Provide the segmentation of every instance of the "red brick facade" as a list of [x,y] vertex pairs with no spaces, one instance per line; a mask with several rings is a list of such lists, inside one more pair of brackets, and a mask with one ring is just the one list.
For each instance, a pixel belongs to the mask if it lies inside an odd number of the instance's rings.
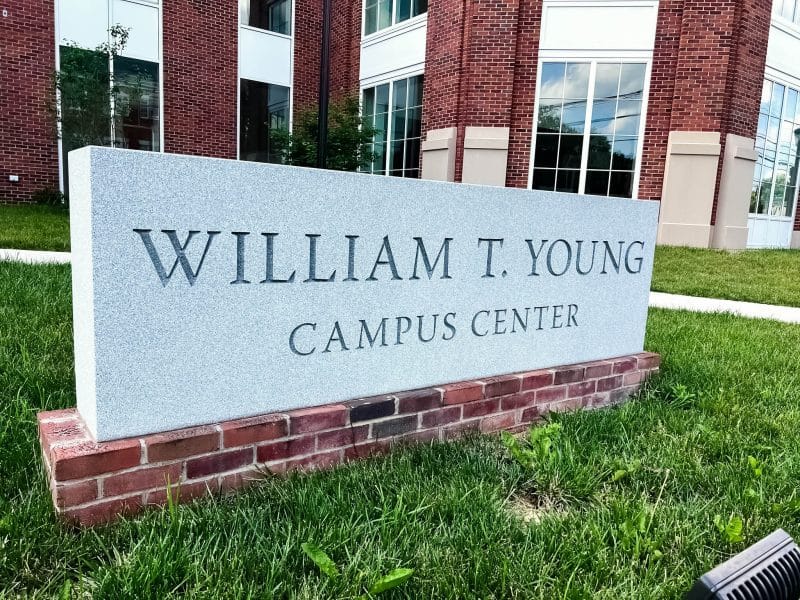
[[[670,131],[706,131],[720,133],[723,145],[728,132],[754,138],[771,18],[771,0],[660,0],[640,172],[639,198],[660,200]],[[509,127],[510,133],[505,185],[524,188],[528,184],[543,0],[430,0],[428,9],[423,118],[423,132],[454,126],[457,131],[455,180],[461,181],[465,129],[469,126]],[[206,0],[163,0],[164,151],[232,158],[237,156],[238,38],[237,3],[217,3]],[[37,189],[58,186],[56,146],[44,106],[54,59],[52,0],[41,5],[27,0],[11,0],[8,17],[0,19],[4,40],[11,41],[0,71],[2,123],[0,149],[0,201],[24,201]],[[293,75],[293,112],[315,107],[318,98],[322,0],[295,0]],[[332,0],[331,92],[334,97],[358,92],[362,18],[362,1]],[[8,174],[20,174],[21,183],[9,183]]]
[[[53,1],[8,0],[0,6],[8,14],[0,16],[0,201],[13,202],[28,201],[34,193],[45,188],[59,189],[57,144],[55,128],[47,108],[50,97],[55,61],[55,27]],[[10,175],[18,175],[19,183],[8,180]]]
[[237,158],[238,38],[238,3],[209,0],[164,0],[163,5],[163,30],[164,148],[165,152],[229,158]]
[[141,437],[100,443],[93,442],[75,409],[46,412],[38,414],[40,440],[54,503],[60,516],[83,525],[91,525],[136,512],[148,505],[166,505],[168,494],[175,501],[187,501],[203,495],[237,489],[270,473],[329,468],[347,461],[386,451],[397,442],[413,443],[446,440],[468,432],[521,431],[550,412],[604,407],[624,401],[659,369],[660,357],[649,352],[635,355],[466,382],[255,417]]

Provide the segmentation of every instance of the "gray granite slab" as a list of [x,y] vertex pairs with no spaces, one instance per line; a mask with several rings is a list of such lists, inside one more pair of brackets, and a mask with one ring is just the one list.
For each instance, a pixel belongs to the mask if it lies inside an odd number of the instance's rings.
[[413,180],[205,158],[87,147],[70,154],[71,210],[77,408],[98,440],[107,440],[469,379],[636,353],[643,348],[658,210],[658,203]]

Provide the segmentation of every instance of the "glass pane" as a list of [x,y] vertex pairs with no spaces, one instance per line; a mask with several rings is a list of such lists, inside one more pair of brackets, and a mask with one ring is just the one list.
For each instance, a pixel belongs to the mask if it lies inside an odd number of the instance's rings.
[[789,88],[787,92],[786,106],[784,108],[784,118],[790,120],[797,122],[795,118],[797,113],[798,105],[798,91],[791,88]]
[[618,103],[616,114],[617,118],[615,132],[616,136],[623,135],[638,135],[641,109],[641,100],[630,100],[620,99]]
[[586,99],[588,96],[588,88],[590,65],[589,63],[568,63],[566,69],[566,74],[564,94],[564,98],[581,99]]
[[556,167],[559,135],[539,134],[536,138],[536,142],[534,158],[534,163],[535,167]]
[[565,63],[543,63],[542,67],[541,84],[539,92],[541,97],[558,98],[563,98],[565,68],[567,67]]
[[760,108],[760,112],[765,113],[769,113],[769,109],[770,105],[772,89],[772,82],[768,80],[765,80],[763,85],[762,92]]
[[375,88],[370,88],[364,89],[362,99],[362,109],[363,115],[367,118],[369,122],[372,122],[372,115],[374,114],[375,92]]
[[794,206],[796,201],[797,195],[797,187],[787,186],[785,213],[787,216],[791,216],[794,212]]
[[624,197],[628,198],[632,197],[633,173],[629,172],[612,172],[610,177],[609,196],[616,197]]
[[593,107],[591,127],[591,133],[613,134],[614,130],[614,122],[616,107],[616,100],[594,100]]
[[416,169],[419,167],[420,145],[420,138],[415,139],[411,139],[406,142],[405,165],[405,169]]
[[405,131],[406,111],[404,110],[397,110],[392,112],[392,128],[391,135],[393,140],[403,139]]
[[585,193],[605,196],[608,194],[609,176],[609,172],[605,171],[588,171],[586,176]]
[[389,84],[383,84],[376,87],[376,106],[375,113],[381,113],[388,112],[389,108]]
[[783,85],[777,83],[773,83],[773,89],[772,98],[770,106],[770,115],[774,117],[780,117],[783,104],[783,99],[785,88]]
[[405,110],[407,103],[407,80],[405,79],[394,82],[393,102],[392,105],[394,110]]
[[408,109],[407,114],[405,136],[409,138],[417,137],[421,137],[421,116],[422,108],[418,106],[418,107]]
[[423,75],[408,78],[408,106],[422,106],[423,84]]
[[555,188],[556,171],[547,169],[534,169],[532,181],[532,189],[545,190],[553,191]]
[[577,193],[578,191],[580,175],[580,171],[576,169],[577,170],[558,170],[556,180],[556,191],[565,192]]
[[395,22],[398,23],[402,21],[408,20],[411,16],[411,0],[396,0],[396,13]]
[[560,139],[560,145],[558,163],[558,168],[579,168],[581,161],[583,136],[579,135],[562,135]]
[[621,70],[619,96],[622,98],[635,99],[641,99],[643,95],[644,82],[645,78],[645,69],[646,65],[642,63],[626,63],[621,66]]
[[241,22],[245,25],[271,31],[277,33],[287,35],[291,34],[291,0],[240,0],[240,14]]
[[413,5],[413,16],[421,15],[427,11],[427,0],[414,0]]
[[757,135],[759,136],[766,137],[768,123],[769,117],[765,114],[759,114],[758,122]]
[[586,102],[577,100],[565,100],[563,108],[563,114],[561,131],[564,133],[583,134],[584,130],[586,113]]
[[615,98],[618,94],[620,71],[620,63],[601,63],[597,65],[594,95],[595,99],[610,98]]
[[611,136],[597,135],[590,136],[588,163],[588,168],[593,169],[609,169],[611,165],[611,155],[612,143]]
[[612,164],[612,169],[619,170],[634,170],[637,148],[637,138],[615,138],[613,147]]
[[758,184],[754,183],[751,191],[750,206],[749,213],[756,213],[758,201]]
[[392,141],[391,144],[390,169],[394,171],[399,171],[401,172],[396,174],[401,174],[404,162],[404,144],[402,140],[397,141]]
[[392,25],[392,0],[379,0],[378,29],[383,29]]
[[561,125],[562,103],[561,99],[545,98],[540,100],[537,127],[538,131],[543,132],[552,132],[556,133],[560,131]]
[[768,122],[767,135],[767,140],[773,142],[777,142],[779,135],[779,127],[780,123],[779,118],[771,117]]
[[118,86],[118,92],[115,99],[116,146],[130,149],[158,151],[160,146],[160,108],[158,74],[158,64],[124,57],[117,57],[114,62],[115,79]]
[[282,162],[285,153],[287,140],[285,134],[288,129],[289,111],[289,88],[242,79],[240,85],[240,159],[261,162]]
[[378,28],[378,4],[367,4],[365,11],[365,36],[376,32]]
[[382,175],[385,174],[385,170],[387,146],[386,142],[379,144],[374,145],[375,158],[373,165],[373,173]]

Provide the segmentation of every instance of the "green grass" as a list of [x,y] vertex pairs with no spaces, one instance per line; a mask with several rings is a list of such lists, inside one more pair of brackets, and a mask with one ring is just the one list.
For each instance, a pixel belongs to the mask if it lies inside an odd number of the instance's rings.
[[[511,460],[496,437],[475,438],[456,443],[406,449],[330,472],[269,482],[240,494],[165,510],[152,510],[141,517],[96,530],[76,531],[56,523],[41,471],[35,424],[35,412],[74,404],[68,266],[0,265],[0,597],[54,597],[71,581],[73,597],[123,598],[351,598],[378,574],[400,566],[416,569],[412,580],[386,598],[679,599],[698,575],[778,527],[800,536],[800,504],[791,505],[800,490],[800,377],[797,370],[798,326],[718,315],[652,311],[646,347],[664,354],[663,374],[641,398],[616,409],[560,416],[562,455],[551,466],[531,474]],[[310,539],[329,553],[344,573],[333,582],[318,572],[299,547]],[[743,517],[745,542],[730,543],[715,529],[714,515]],[[521,494],[548,508],[537,523],[525,524],[512,509]],[[613,483],[614,469],[640,459],[640,470]],[[751,455],[763,464],[763,476],[756,477],[747,461]],[[635,526],[643,513],[646,527]]]
[[27,205],[21,206],[0,204],[0,248],[63,251],[70,250],[69,211],[63,208],[35,205]]
[[652,289],[661,292],[800,307],[800,250],[750,250],[733,253],[718,250],[696,249],[677,247],[657,247],[656,252]]

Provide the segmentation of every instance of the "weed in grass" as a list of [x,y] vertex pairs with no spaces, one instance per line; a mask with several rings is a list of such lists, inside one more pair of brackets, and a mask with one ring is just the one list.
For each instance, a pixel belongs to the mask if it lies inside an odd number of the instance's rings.
[[743,530],[743,520],[740,516],[731,515],[726,522],[721,515],[717,514],[714,518],[714,524],[723,540],[729,544],[737,544],[744,541]]

